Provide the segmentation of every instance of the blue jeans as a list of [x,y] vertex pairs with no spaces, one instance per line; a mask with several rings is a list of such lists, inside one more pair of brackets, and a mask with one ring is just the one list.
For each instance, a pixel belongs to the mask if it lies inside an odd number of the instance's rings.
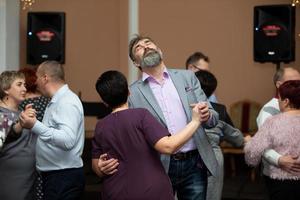
[[202,163],[202,161],[199,155],[196,155],[190,158],[180,160],[176,160],[171,157],[170,162],[169,172],[168,174],[172,183],[173,191],[177,193],[178,200],[206,200],[207,178],[207,171],[206,167]]

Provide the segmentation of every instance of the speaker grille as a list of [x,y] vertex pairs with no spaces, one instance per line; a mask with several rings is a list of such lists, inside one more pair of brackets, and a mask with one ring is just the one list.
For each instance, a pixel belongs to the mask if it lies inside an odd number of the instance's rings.
[[65,13],[59,12],[28,12],[27,41],[27,63],[35,65],[41,63],[46,60],[55,60],[61,63],[64,63],[65,59]]
[[258,6],[254,7],[254,60],[260,62],[289,62],[295,60],[295,9],[290,5],[270,5],[268,6]]

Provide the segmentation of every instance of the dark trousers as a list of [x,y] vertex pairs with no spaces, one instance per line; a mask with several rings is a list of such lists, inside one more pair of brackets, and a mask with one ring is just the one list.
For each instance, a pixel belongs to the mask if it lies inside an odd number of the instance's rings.
[[83,168],[73,168],[71,169],[56,170],[54,171],[41,172],[41,174],[43,182],[43,186],[44,200],[78,200],[82,197],[84,189],[85,183]]
[[266,186],[268,190],[268,195],[269,193],[270,200],[300,200],[300,180],[280,180],[272,179],[266,176],[264,176],[266,181]]

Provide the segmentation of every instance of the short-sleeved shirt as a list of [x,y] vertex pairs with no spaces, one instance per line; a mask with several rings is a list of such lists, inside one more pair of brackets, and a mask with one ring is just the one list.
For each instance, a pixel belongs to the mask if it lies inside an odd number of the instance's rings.
[[165,200],[174,199],[171,183],[161,163],[159,153],[153,148],[157,141],[164,137],[169,135],[168,130],[159,123],[146,109],[140,108],[136,109],[129,109],[113,113],[98,122],[96,128],[93,143],[92,157],[97,158],[104,153],[108,153],[109,157],[118,159],[119,163],[118,170],[115,174],[105,177],[103,182],[102,193],[102,199],[119,200],[119,199],[138,200],[149,200],[158,199]]

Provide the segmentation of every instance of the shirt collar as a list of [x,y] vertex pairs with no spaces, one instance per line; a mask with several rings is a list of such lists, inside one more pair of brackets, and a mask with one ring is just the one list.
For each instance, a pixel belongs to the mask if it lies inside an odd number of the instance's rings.
[[[142,79],[143,83],[144,81],[150,79],[148,78],[153,79],[155,80],[155,78],[148,74],[144,72],[142,72]],[[164,68],[163,73],[163,77],[165,78],[169,78],[170,77],[169,73],[166,68]]]
[[64,94],[69,88],[67,84],[65,84],[60,88],[59,88],[52,98],[51,97],[51,101],[49,102],[53,103],[56,102],[59,98],[63,96]]

